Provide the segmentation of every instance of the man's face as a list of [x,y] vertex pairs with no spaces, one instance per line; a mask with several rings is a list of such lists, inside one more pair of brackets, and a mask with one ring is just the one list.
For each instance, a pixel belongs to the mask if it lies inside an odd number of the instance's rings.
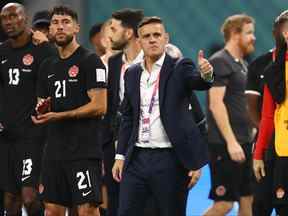
[[256,38],[254,34],[255,30],[254,25],[253,23],[248,23],[243,25],[242,31],[239,36],[239,42],[238,44],[245,56],[252,53],[255,49],[254,44],[255,44]]
[[124,27],[122,25],[120,20],[117,20],[113,18],[111,19],[110,28],[110,36],[111,46],[113,50],[123,50],[127,44],[128,43],[128,39],[126,37],[126,33],[127,29]]
[[63,47],[68,45],[76,36],[76,35],[79,31],[79,27],[78,23],[74,20],[73,20],[71,16],[67,15],[56,15],[56,14],[52,16],[50,24],[50,28],[49,31],[54,40],[57,45]]
[[151,58],[157,58],[161,56],[164,53],[166,44],[168,43],[168,35],[165,31],[163,24],[157,23],[151,23],[141,27],[138,31],[140,44],[144,52],[144,55]]
[[16,38],[21,35],[24,31],[26,27],[26,16],[24,13],[24,12],[21,7],[14,5],[10,5],[12,6],[4,7],[2,10],[0,16],[2,28],[9,38]]
[[47,37],[51,37],[49,35],[49,24],[40,24],[33,26],[33,30],[35,31],[39,31],[46,35]]
[[282,24],[281,28],[282,36],[283,36],[286,43],[287,45],[288,43],[288,21],[286,21]]
[[104,55],[105,53],[105,48],[102,42],[102,40],[103,34],[100,32],[97,33],[93,36],[90,38],[90,41],[94,48],[97,55],[100,56]]

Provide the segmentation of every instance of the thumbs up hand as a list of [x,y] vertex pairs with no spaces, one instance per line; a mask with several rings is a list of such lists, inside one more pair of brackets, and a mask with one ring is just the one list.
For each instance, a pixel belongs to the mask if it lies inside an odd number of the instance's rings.
[[213,68],[211,64],[209,62],[204,56],[204,54],[203,50],[199,50],[198,55],[198,65],[200,72],[202,78],[206,81],[212,81],[213,79]]
[[204,51],[203,50],[199,50],[198,53],[198,64],[200,65],[203,61],[205,59],[204,56]]

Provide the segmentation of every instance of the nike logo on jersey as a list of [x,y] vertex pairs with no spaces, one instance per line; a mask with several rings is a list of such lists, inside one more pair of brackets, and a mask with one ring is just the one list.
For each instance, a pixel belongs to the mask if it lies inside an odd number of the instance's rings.
[[86,192],[82,192],[82,196],[85,197],[92,192],[91,190],[87,192],[85,193]]
[[29,176],[25,176],[27,177],[22,177],[22,182],[23,182],[27,179],[31,177]]
[[50,74],[49,76],[48,74],[48,79],[54,76],[56,74]]
[[3,61],[2,59],[1,64],[4,64],[9,60],[7,59],[4,60]]

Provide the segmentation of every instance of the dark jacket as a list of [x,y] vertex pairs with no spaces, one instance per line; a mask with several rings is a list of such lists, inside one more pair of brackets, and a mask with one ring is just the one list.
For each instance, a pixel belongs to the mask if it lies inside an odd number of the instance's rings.
[[[206,90],[210,88],[212,83],[206,82],[202,79],[193,62],[189,59],[182,59],[175,68],[175,60],[168,55],[166,55],[160,74],[159,92],[160,116],[163,126],[174,149],[178,158],[186,169],[193,170],[198,169],[206,164],[208,160],[207,145],[202,136],[189,109],[191,90]],[[118,141],[117,154],[125,155],[125,165],[129,164],[130,157],[138,137],[138,133],[140,113],[140,80],[142,69],[141,64],[136,64],[128,69],[125,75],[125,94],[122,106],[122,120],[120,128]]]

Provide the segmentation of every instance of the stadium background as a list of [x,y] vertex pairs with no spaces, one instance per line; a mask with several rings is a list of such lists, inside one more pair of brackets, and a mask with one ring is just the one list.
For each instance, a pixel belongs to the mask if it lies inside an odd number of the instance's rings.
[[[184,55],[195,58],[198,50],[203,49],[207,57],[212,51],[223,44],[222,36],[219,29],[225,18],[230,15],[237,13],[245,13],[255,18],[256,22],[256,52],[249,58],[252,59],[273,47],[273,41],[271,32],[273,21],[280,12],[288,8],[288,1],[286,0],[191,0],[179,0],[177,1],[167,0],[82,0],[22,0],[13,2],[23,3],[27,9],[30,18],[36,11],[50,8],[54,5],[61,4],[69,5],[77,11],[79,15],[82,32],[79,36],[80,41],[86,46],[91,48],[88,39],[88,32],[90,27],[97,22],[102,22],[109,18],[113,11],[125,7],[142,8],[147,16],[154,15],[160,16],[164,20],[167,30],[170,35],[170,41],[181,49]],[[201,215],[211,202],[207,198],[210,185],[209,174],[207,167],[205,167],[201,179],[197,185],[190,193],[187,210],[187,216],[196,216]],[[237,205],[229,215],[236,215]],[[1,0],[0,8],[9,1]],[[204,106],[204,95],[199,95]],[[4,37],[0,34],[0,40]]]

